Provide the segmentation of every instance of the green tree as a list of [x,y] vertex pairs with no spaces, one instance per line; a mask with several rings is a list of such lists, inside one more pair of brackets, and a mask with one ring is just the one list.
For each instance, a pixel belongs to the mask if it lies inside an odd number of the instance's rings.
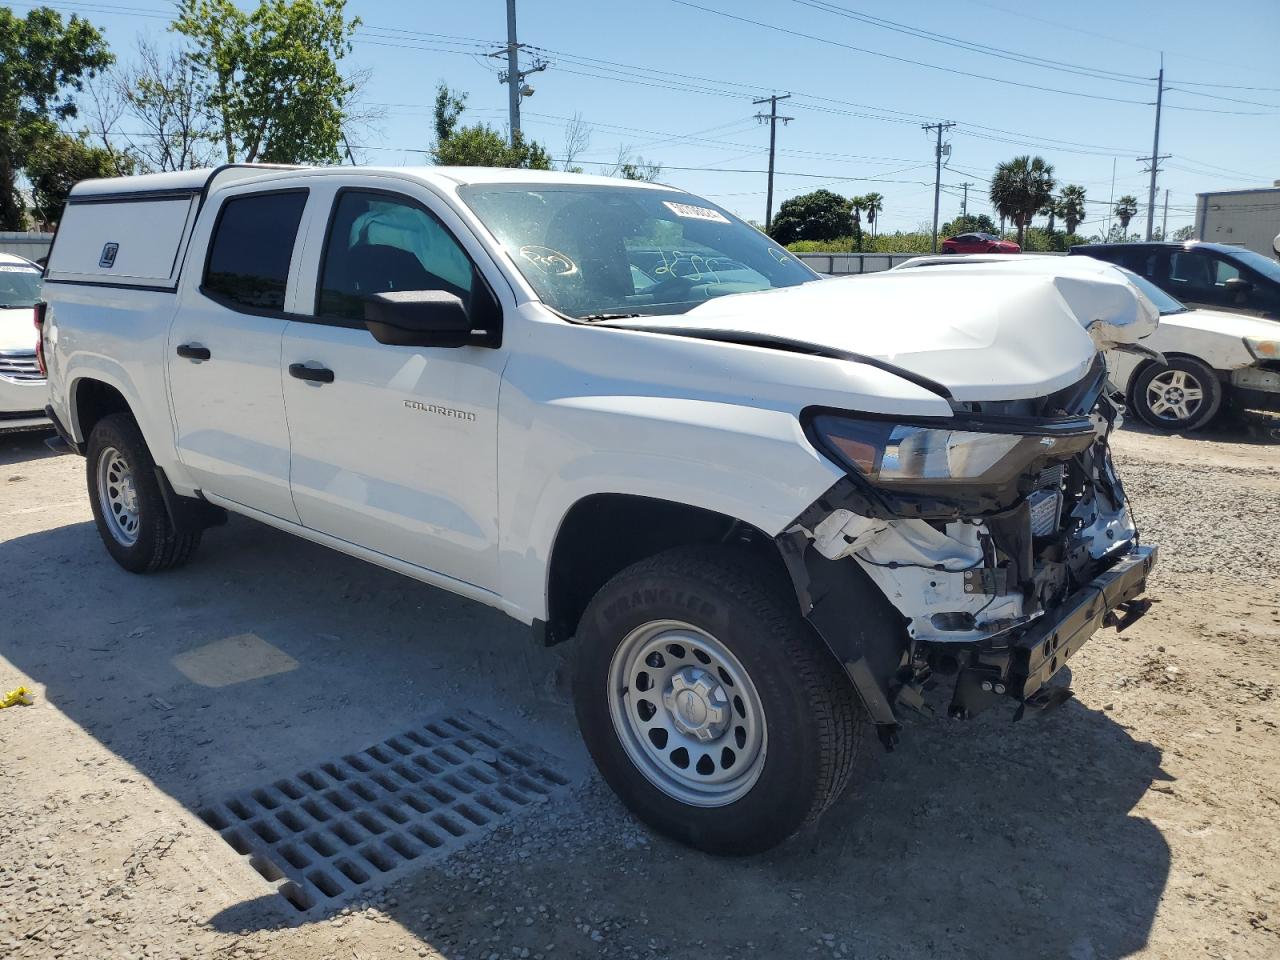
[[18,174],[24,170],[33,151],[44,140],[56,134],[56,123],[77,117],[76,94],[83,90],[84,80],[109,66],[113,59],[102,36],[96,28],[73,14],[65,24],[60,13],[42,6],[20,18],[7,8],[0,8],[0,229],[15,230],[24,227],[25,212],[17,187]]
[[1039,210],[1039,214],[1047,217],[1048,221],[1046,230],[1050,234],[1054,233],[1055,222],[1056,218],[1059,214],[1059,207],[1058,200],[1051,196]]
[[1125,195],[1120,197],[1116,204],[1114,212],[1122,231],[1127,232],[1131,219],[1138,213],[1138,201],[1133,195]]
[[877,192],[867,193],[863,198],[868,225],[870,226],[873,237],[878,235],[878,224],[879,216],[883,208],[883,196]]
[[853,250],[859,251],[863,250],[864,240],[862,228],[862,213],[866,206],[866,199],[861,196],[853,196],[848,200],[851,210],[850,216],[851,224],[851,246]]
[[1058,204],[1059,213],[1064,221],[1067,234],[1075,234],[1077,227],[1086,219],[1086,190],[1082,185],[1068,184],[1062,188]]
[[228,161],[292,163],[334,162],[339,159],[343,123],[349,111],[355,85],[341,75],[338,64],[351,51],[351,37],[361,21],[345,16],[345,0],[262,0],[253,11],[243,11],[231,0],[181,0],[173,28],[188,38],[193,46],[189,55],[205,88],[203,99],[214,118],[216,129]]
[[1171,233],[1169,239],[1176,241],[1184,241],[1193,239],[1195,230],[1193,225],[1186,225],[1176,229]]
[[821,189],[786,200],[780,206],[777,214],[772,221],[770,234],[773,239],[784,245],[803,240],[830,240],[848,235],[852,206],[850,201],[828,190]]
[[952,221],[943,225],[940,232],[941,237],[950,237],[965,233],[980,232],[994,234],[998,233],[997,226],[991,217],[985,214],[974,215],[966,214],[957,217]]
[[460,120],[466,104],[466,94],[454,92],[444,83],[437,88],[434,110],[435,144],[432,151],[433,162],[443,165],[505,167],[547,170],[551,168],[550,156],[539,143],[525,139],[521,133],[516,134],[511,144],[498,130],[482,123],[471,126],[460,126]]
[[25,173],[31,185],[34,218],[40,223],[53,224],[59,220],[71,188],[78,182],[85,179],[109,177],[131,172],[127,165],[123,172],[119,166],[120,157],[100,147],[90,145],[83,136],[74,136],[58,131],[50,131],[33,148],[27,159]]
[[662,165],[656,162],[647,161],[642,157],[634,153],[630,147],[623,146],[619,148],[618,159],[609,175],[631,180],[647,182],[656,182],[661,175]]
[[1013,221],[1016,227],[1019,245],[1023,242],[1026,228],[1035,214],[1050,200],[1055,184],[1053,167],[1038,156],[1034,158],[1024,155],[999,164],[991,181],[990,198],[998,214]]

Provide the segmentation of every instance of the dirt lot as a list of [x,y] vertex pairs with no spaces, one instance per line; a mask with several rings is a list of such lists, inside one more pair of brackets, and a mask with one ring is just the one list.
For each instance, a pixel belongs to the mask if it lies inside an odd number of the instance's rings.
[[[36,439],[0,438],[0,692],[26,683],[37,703],[0,712],[0,957],[498,958],[609,957],[1107,958],[1116,957],[1277,958],[1280,948],[1280,444],[1236,438],[1170,439],[1125,430],[1115,445],[1146,539],[1162,546],[1151,614],[1126,634],[1101,633],[1071,662],[1076,699],[1047,717],[1011,725],[1009,711],[993,711],[968,724],[918,718],[892,755],[867,742],[865,772],[817,829],[762,858],[720,861],[675,846],[637,827],[591,773],[563,694],[561,653],[533,648],[524,630],[493,612],[241,519],[209,535],[194,564],[178,572],[139,579],[109,561],[92,526],[78,457],[49,455]],[[554,755],[573,783],[559,798],[340,912],[300,923],[280,896],[195,814],[209,800],[257,786],[403,731],[437,710],[466,708]]]

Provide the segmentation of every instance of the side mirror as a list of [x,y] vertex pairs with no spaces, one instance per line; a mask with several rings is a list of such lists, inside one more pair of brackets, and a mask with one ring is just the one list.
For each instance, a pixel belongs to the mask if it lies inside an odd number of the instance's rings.
[[1234,297],[1242,297],[1248,294],[1252,290],[1253,285],[1249,280],[1239,277],[1228,278],[1224,283],[1224,287],[1227,293]]
[[457,295],[442,291],[427,290],[423,291],[397,291],[374,294],[365,301],[365,326],[378,342],[389,345],[431,347],[460,347],[472,342],[471,322],[463,302]]

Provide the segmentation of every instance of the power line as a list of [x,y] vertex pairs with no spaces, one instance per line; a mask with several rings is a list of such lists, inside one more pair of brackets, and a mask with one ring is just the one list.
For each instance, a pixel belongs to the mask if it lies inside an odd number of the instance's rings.
[[687,0],[670,0],[670,2],[714,15],[781,33],[884,59],[971,78],[1042,91],[1097,100],[1140,105],[1145,105],[1145,101],[1121,98],[1051,87],[1002,78],[998,78],[894,55],[799,31],[706,6]]
[[1070,65],[1036,56],[989,45],[960,39],[884,18],[851,10],[829,0],[791,0],[798,4],[908,36],[1009,61],[1097,79],[1106,79],[1143,85],[1149,84],[1151,78],[1100,68],[1089,68]]

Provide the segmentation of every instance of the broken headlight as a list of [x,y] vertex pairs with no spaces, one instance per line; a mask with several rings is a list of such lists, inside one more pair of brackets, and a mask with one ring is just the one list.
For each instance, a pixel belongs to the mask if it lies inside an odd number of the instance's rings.
[[930,484],[1003,485],[1029,470],[1037,461],[1065,459],[1090,444],[1095,437],[1087,422],[1079,429],[1041,434],[993,432],[945,426],[930,426],[874,420],[862,420],[826,414],[813,418],[812,429],[825,450],[840,463],[875,484],[894,485]]

